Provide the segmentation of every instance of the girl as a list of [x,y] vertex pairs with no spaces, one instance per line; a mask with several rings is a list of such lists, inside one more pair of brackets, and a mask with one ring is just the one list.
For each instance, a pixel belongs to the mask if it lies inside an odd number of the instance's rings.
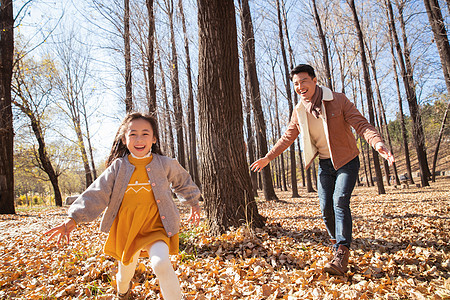
[[156,119],[139,113],[132,113],[127,115],[118,130],[109,156],[106,163],[108,167],[101,175],[68,209],[68,219],[60,225],[49,230],[45,235],[50,235],[49,240],[59,234],[58,244],[65,235],[68,243],[70,232],[75,229],[77,224],[94,220],[106,209],[101,222],[100,230],[109,233],[103,252],[119,260],[119,266],[116,278],[119,299],[129,299],[131,280],[134,274],[139,256],[149,256],[152,268],[158,278],[162,294],[165,300],[181,299],[181,291],[179,283],[170,261],[169,254],[178,254],[179,246],[178,234],[179,228],[179,213],[172,197],[172,189],[181,202],[191,205],[191,214],[189,219],[198,226],[200,215],[200,208],[198,202],[201,194],[189,175],[176,160],[163,156],[157,144],[158,138]]

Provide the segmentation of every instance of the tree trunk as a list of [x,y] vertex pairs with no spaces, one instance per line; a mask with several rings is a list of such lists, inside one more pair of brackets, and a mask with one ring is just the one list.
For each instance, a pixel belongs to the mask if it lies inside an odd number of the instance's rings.
[[450,96],[450,47],[445,23],[444,22],[438,0],[424,0],[425,5],[429,21],[434,35],[435,41],[437,47],[441,62],[448,93]]
[[[408,139],[404,116],[403,109],[403,103],[400,90],[400,86],[398,76],[397,69],[397,65],[395,57],[394,47],[393,42],[393,35],[392,30],[390,25],[389,28],[389,35],[391,38],[389,39],[391,56],[392,56],[392,62],[393,68],[394,80],[396,84],[396,89],[398,98],[399,110],[398,114],[399,114],[403,143],[405,159],[405,163],[410,183],[414,184],[413,176],[411,168],[410,156],[408,143]],[[386,10],[387,18],[389,19],[388,14]]]
[[130,13],[129,0],[124,0],[124,31],[123,35],[124,41],[124,47],[125,53],[124,51],[125,67],[125,85],[126,95],[125,100],[126,112],[130,112],[133,110],[132,91],[132,81],[131,58],[130,35]]
[[332,90],[333,89],[331,71],[329,59],[328,48],[325,35],[323,31],[321,21],[319,16],[318,13],[316,2],[316,0],[312,0],[313,7],[313,11],[315,23],[316,28],[318,32],[320,42],[322,49],[322,55],[326,78],[326,84],[328,88]]
[[[413,133],[413,142],[416,150],[419,166],[421,173],[421,180],[422,186],[429,186],[428,179],[430,173],[428,167],[424,140],[424,136],[421,118],[414,87],[414,83],[411,65],[409,57],[409,51],[407,46],[406,33],[403,34],[403,39],[405,48],[403,53],[400,45],[398,35],[395,26],[392,6],[390,0],[385,0],[388,13],[388,19],[389,27],[393,37],[396,50],[398,55],[398,59],[406,93],[410,112],[413,123],[412,129]],[[402,14],[400,14],[400,19],[402,19]],[[403,23],[402,27],[404,27],[404,22],[400,22]]]
[[[272,61],[272,56],[271,59],[271,66],[272,72],[273,86],[273,90],[275,102],[275,120],[277,132],[277,139],[281,138],[281,130],[279,114],[278,99],[278,89],[276,81],[275,70],[275,62]],[[282,180],[282,186],[284,191],[287,191],[286,175],[286,171],[284,159],[284,154],[283,152],[280,156],[280,165]],[[274,145],[276,142],[274,137],[274,139]]]
[[[366,147],[367,151],[367,162],[369,177],[368,186],[374,186],[374,182],[372,172],[370,156],[370,147],[367,142],[363,141],[360,139],[361,148]],[[365,115],[365,111],[363,98],[363,94],[361,80],[358,65],[357,63],[358,75],[358,82],[360,93],[361,108],[361,112],[364,116]]]
[[156,91],[155,76],[154,45],[155,26],[154,9],[154,0],[146,0],[146,4],[149,24],[147,42],[147,83],[149,92],[148,103],[148,113],[157,119],[157,110]]
[[[368,54],[373,75],[377,96],[378,113],[380,121],[380,126],[382,135],[388,142],[391,153],[394,155],[394,151],[393,150],[390,136],[389,131],[387,124],[386,114],[384,108],[380,89],[377,76],[377,72],[375,63],[376,59],[374,59],[372,53],[370,49],[368,49]],[[383,159],[386,176],[386,182],[389,187],[391,183],[390,180],[390,173],[388,161]],[[396,185],[400,185],[398,174],[395,161],[392,165],[393,166],[394,174]]]
[[[281,0],[281,6],[283,14],[281,15],[283,16],[284,28],[286,39],[289,56],[290,68],[293,69],[294,67],[294,52],[291,46],[288,29],[287,20],[287,13],[285,9],[285,5],[284,0]],[[298,137],[297,139],[297,144],[299,151],[299,160],[300,172],[302,179],[302,186],[305,187],[305,177],[304,166],[301,151],[300,143],[300,139]],[[294,105],[293,104],[294,108],[298,103],[297,99],[298,95],[294,91],[293,97]],[[290,148],[293,149],[294,153],[294,162],[295,160],[295,147]],[[296,173],[295,176],[295,180],[297,180],[296,177]]]
[[[370,76],[366,57],[364,44],[364,40],[356,9],[354,0],[348,0],[347,2],[351,9],[355,26],[357,32],[359,44],[363,74],[366,90],[366,94],[368,106],[369,120],[372,125],[376,124],[375,123],[373,108],[373,96],[372,92]],[[382,179],[382,175],[379,160],[378,154],[376,150],[372,148],[372,152],[373,156],[374,166],[377,178],[377,185],[379,194],[385,194],[385,190]]]
[[78,119],[72,119],[78,143],[78,147],[80,151],[84,168],[85,172],[85,187],[87,188],[93,183],[91,171],[84,141],[83,136],[81,129],[81,125]]
[[14,32],[13,5],[12,0],[2,0],[0,3],[0,91],[0,181],[0,214],[15,214],[14,201],[14,185],[13,162],[13,123],[11,91],[11,84],[13,63],[14,43]]
[[306,170],[306,177],[307,185],[306,183],[307,188],[307,192],[310,193],[315,192],[314,188],[313,188],[311,172],[312,165],[307,169]]
[[[163,70],[161,59],[159,45],[157,48],[157,54],[160,72],[161,72],[161,85],[162,85],[161,89],[163,97],[164,104],[165,106],[165,110],[164,112],[166,124],[165,129],[167,133],[168,139],[168,147],[167,147],[170,153],[165,154],[171,157],[175,157],[175,152],[173,132],[171,117],[168,98],[167,93],[167,87],[166,85],[164,69]],[[155,44],[157,44],[156,37],[155,39]]]
[[[288,102],[289,110],[289,115],[292,116],[293,111],[293,107],[291,95],[290,84],[289,72],[286,54],[284,43],[283,31],[282,26],[281,13],[279,0],[276,1],[277,8],[278,24],[280,44],[283,61],[285,76],[285,81],[286,93]],[[292,196],[294,199],[300,197],[298,193],[297,182],[296,170],[295,149],[295,142],[290,147],[290,166],[291,174]]]
[[265,220],[259,213],[252,191],[251,182],[245,156],[245,147],[243,129],[242,104],[240,94],[239,67],[235,11],[234,2],[230,0],[198,0],[199,51],[199,72],[198,95],[200,130],[200,145],[202,156],[202,174],[203,192],[209,228],[212,233],[218,234],[223,233],[232,226],[237,227],[244,224],[250,227],[260,227],[264,225]]
[[15,105],[30,119],[31,127],[38,143],[38,161],[41,169],[47,174],[52,185],[54,191],[55,201],[56,206],[62,206],[62,198],[61,193],[59,188],[58,179],[59,174],[56,173],[52,165],[49,157],[46,150],[46,144],[42,133],[43,131],[40,125],[40,121],[36,117],[30,109],[20,103],[14,102]]
[[168,12],[171,46],[171,50],[172,56],[170,65],[173,102],[174,111],[175,119],[175,127],[177,138],[177,159],[182,166],[186,168],[185,148],[183,136],[183,113],[180,93],[179,80],[178,61],[175,38],[173,19],[173,0],[166,0],[166,7]]
[[189,45],[184,12],[183,7],[182,0],[179,0],[179,7],[181,18],[184,36],[184,44],[186,55],[186,70],[187,74],[188,94],[188,126],[190,153],[189,167],[190,173],[195,183],[200,187],[201,185],[198,172],[197,151],[196,138],[196,131],[194,102],[191,65],[189,50]]
[[89,128],[88,117],[85,104],[82,106],[83,112],[82,114],[86,130],[86,137],[88,145],[89,159],[91,166],[91,173],[93,177],[93,180],[96,180],[97,176],[97,172],[93,155],[93,148],[92,148],[90,132]]
[[432,174],[432,181],[435,182],[435,177],[436,165],[439,149],[442,138],[447,117],[450,106],[450,101],[449,101],[445,112],[444,115],[439,133],[438,140],[433,157]]
[[[246,121],[247,135],[247,150],[249,157],[249,161],[251,162],[255,161],[255,146],[254,141],[253,130],[251,120],[251,109],[250,96],[248,92],[246,93],[245,110]],[[257,178],[257,173],[255,172],[250,172],[252,186],[253,194],[256,198],[258,196],[257,189],[258,185]]]
[[[248,88],[250,92],[250,97],[254,113],[256,131],[256,135],[259,153],[259,156],[262,157],[266,155],[268,151],[265,120],[262,108],[258,77],[256,68],[255,47],[255,41],[251,16],[250,8],[247,0],[240,0],[241,8],[241,18],[243,37],[243,50],[244,66],[247,70]],[[263,192],[266,201],[275,200],[279,200],[275,193],[271,176],[270,165],[267,165],[262,171]]]

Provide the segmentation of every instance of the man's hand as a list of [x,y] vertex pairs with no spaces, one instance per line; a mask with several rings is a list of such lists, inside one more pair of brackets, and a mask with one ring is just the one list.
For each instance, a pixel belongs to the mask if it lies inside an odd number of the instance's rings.
[[252,163],[250,167],[251,171],[258,172],[260,172],[263,168],[269,164],[270,160],[268,158],[264,157],[263,157]]
[[63,223],[55,227],[44,233],[44,235],[49,235],[51,236],[47,239],[47,243],[48,242],[52,239],[59,234],[58,241],[57,239],[57,243],[58,247],[60,243],[64,236],[69,244],[70,240],[70,234],[76,227],[76,222],[72,219],[68,219]]
[[394,157],[390,151],[387,148],[384,143],[380,142],[379,142],[375,145],[375,149],[382,157],[388,161],[389,166],[391,166],[395,161]]
[[198,226],[200,221],[200,217],[201,209],[199,205],[199,204],[196,205],[191,207],[191,211],[190,215],[188,219],[188,221],[191,221],[194,225]]

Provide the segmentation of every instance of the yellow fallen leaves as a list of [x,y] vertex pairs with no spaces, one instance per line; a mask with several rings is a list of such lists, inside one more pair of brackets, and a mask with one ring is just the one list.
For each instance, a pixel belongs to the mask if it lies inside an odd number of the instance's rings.
[[[387,195],[377,195],[375,188],[356,188],[351,204],[354,228],[349,270],[345,277],[332,277],[322,272],[322,268],[332,255],[326,231],[321,217],[316,194],[303,193],[299,199],[289,199],[289,193],[283,192],[277,193],[286,203],[259,201],[259,212],[268,218],[267,227],[251,231],[244,227],[235,229],[219,237],[209,236],[204,226],[193,228],[183,224],[180,248],[185,250],[173,258],[173,263],[179,278],[183,292],[188,299],[429,299],[450,299],[450,191],[450,179],[446,178],[432,184],[431,188],[400,190],[387,188]],[[101,252],[106,236],[98,231],[99,221],[80,225],[72,237],[71,244],[60,248],[45,242],[42,232],[64,219],[66,208],[36,212],[21,213],[15,216],[0,216],[0,299],[113,299],[115,292],[115,276],[118,263]],[[133,281],[133,294],[136,299],[161,299],[158,281],[152,273],[148,259],[141,259]],[[187,217],[187,210],[183,210],[183,216]]]

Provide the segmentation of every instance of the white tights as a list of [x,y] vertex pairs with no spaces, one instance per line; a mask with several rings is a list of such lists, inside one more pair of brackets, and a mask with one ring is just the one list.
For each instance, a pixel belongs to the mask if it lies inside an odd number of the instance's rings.
[[[149,254],[152,268],[157,278],[158,278],[162,294],[165,300],[181,300],[181,291],[178,279],[173,269],[169,256],[169,249],[166,243],[162,241],[156,241],[156,242],[144,248]],[[133,256],[132,261],[128,266],[119,261],[119,269],[116,277],[117,287],[119,293],[126,293],[129,287],[129,284],[134,274],[137,264],[140,251],[139,251]]]

